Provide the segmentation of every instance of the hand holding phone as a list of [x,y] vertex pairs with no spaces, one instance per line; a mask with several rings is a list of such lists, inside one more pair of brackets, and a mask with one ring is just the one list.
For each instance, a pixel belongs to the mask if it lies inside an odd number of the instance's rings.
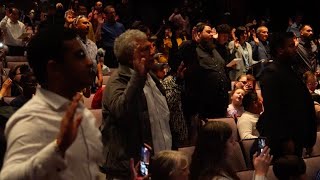
[[145,144],[145,145],[141,147],[141,152],[140,169],[140,175],[143,176],[147,176],[149,174],[149,170],[150,154],[150,148],[151,150],[150,146],[149,146]]

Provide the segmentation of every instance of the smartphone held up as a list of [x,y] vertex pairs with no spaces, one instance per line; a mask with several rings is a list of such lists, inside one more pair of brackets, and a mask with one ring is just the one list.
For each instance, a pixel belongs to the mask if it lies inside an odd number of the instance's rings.
[[145,176],[149,174],[149,167],[150,155],[150,151],[148,147],[144,146],[142,147],[141,148],[141,153],[140,168],[140,174],[141,176]]

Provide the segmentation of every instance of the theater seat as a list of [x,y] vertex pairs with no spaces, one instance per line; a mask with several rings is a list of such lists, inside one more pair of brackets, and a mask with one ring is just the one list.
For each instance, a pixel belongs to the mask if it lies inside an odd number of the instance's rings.
[[234,119],[232,118],[218,118],[214,119],[208,119],[208,121],[222,121],[228,123],[232,130],[234,139],[238,142],[239,140],[239,136],[237,128],[237,126]]
[[[245,171],[241,171],[237,172],[237,176],[241,179],[239,180],[249,180],[253,179],[254,170],[247,170]],[[269,168],[268,172],[266,176],[268,180],[278,180],[274,174],[273,171],[272,166],[269,166]]]
[[6,61],[9,62],[27,62],[27,58],[24,56],[6,56]]
[[245,139],[240,141],[240,145],[243,151],[244,158],[246,162],[246,164],[248,168],[249,169],[253,169],[253,165],[250,157],[250,150],[255,139]]
[[306,158],[304,159],[306,164],[307,170],[306,169],[307,178],[308,180],[315,179],[317,173],[320,169],[320,156],[315,156],[317,157]]
[[13,61],[15,62],[7,62],[7,68],[12,69],[14,69],[16,66],[25,64],[29,65],[29,63],[27,62],[17,62]]
[[246,170],[248,169],[246,165],[246,164],[241,148],[239,143],[237,141],[234,148],[234,152],[230,158],[230,162],[233,169],[233,170],[237,171],[241,171]]
[[[311,157],[318,156],[320,156],[320,132],[317,132],[317,137],[315,145],[313,146],[313,150],[311,154]],[[304,158],[308,158],[306,154],[306,152],[304,148],[303,156]]]

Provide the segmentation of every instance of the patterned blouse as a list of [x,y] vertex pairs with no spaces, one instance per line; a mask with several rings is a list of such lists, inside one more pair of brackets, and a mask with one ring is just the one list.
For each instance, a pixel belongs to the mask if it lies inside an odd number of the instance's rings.
[[188,138],[188,131],[185,118],[184,118],[181,101],[181,85],[180,85],[176,83],[176,79],[175,77],[170,75],[165,78],[162,82],[163,86],[164,86],[167,100],[167,102],[170,112],[170,127],[172,136],[173,146],[174,147],[179,147],[185,144]]

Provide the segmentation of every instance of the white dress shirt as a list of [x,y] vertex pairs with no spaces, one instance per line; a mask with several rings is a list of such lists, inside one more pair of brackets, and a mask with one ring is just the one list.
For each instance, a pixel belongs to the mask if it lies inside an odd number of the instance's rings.
[[39,88],[35,96],[14,114],[9,120],[6,125],[5,134],[7,142],[7,150],[5,155],[4,164],[0,175],[0,179],[5,180],[10,179],[28,179],[33,180],[42,179],[50,180],[52,179],[57,180],[64,179],[69,180],[73,179],[78,180],[92,180],[97,178],[99,172],[98,165],[104,159],[102,155],[102,145],[100,132],[95,125],[95,118],[91,112],[81,104],[77,108],[75,116],[82,116],[82,122],[78,129],[77,137],[71,146],[67,150],[64,159],[57,151],[57,145],[55,141],[60,130],[60,124],[63,117],[70,102],[65,98],[47,90]]
[[3,30],[4,34],[4,44],[12,46],[24,46],[22,39],[18,39],[22,34],[26,32],[26,30],[25,26],[22,22],[18,21],[17,23],[13,23],[6,15],[1,21],[0,24],[0,28]]

